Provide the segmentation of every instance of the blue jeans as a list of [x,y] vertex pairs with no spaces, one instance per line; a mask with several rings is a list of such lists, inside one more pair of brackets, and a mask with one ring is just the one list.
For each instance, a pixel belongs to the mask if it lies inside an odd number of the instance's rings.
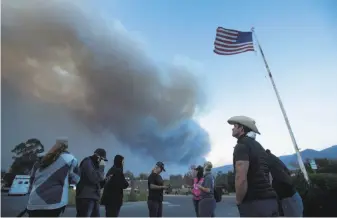
[[301,196],[296,192],[292,197],[282,199],[281,202],[282,207],[283,211],[285,217],[302,217],[303,215],[303,204]]

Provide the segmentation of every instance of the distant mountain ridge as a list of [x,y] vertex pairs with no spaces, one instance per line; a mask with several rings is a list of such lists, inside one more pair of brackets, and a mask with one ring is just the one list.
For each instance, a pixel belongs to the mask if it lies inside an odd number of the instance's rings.
[[[319,151],[312,149],[306,149],[301,152],[300,151],[303,161],[304,161],[308,160],[306,159],[320,158],[337,159],[337,145],[334,145],[330,147]],[[296,153],[291,155],[286,155],[278,157],[285,163],[285,165],[290,169],[294,169],[294,165],[293,167],[292,164],[297,162],[297,157]],[[220,172],[226,173],[233,170],[233,165],[224,165],[226,166],[218,167],[213,169],[213,172],[217,172],[222,171]],[[273,152],[272,149],[271,152]]]

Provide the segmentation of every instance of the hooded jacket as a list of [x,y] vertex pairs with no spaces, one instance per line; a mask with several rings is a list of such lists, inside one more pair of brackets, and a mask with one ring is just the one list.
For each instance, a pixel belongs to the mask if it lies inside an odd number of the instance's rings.
[[272,174],[273,181],[272,179],[272,185],[274,189],[278,195],[279,199],[283,200],[281,199],[292,197],[296,192],[295,186],[293,184],[292,179],[290,173],[288,169],[282,161],[277,157],[271,153],[269,154],[268,155],[268,162],[271,174]]
[[94,155],[84,158],[80,164],[81,179],[80,180],[76,187],[76,198],[79,199],[88,199],[99,200],[100,198],[101,189],[104,185],[105,184],[104,175],[104,166],[100,166],[97,162],[97,157]]
[[110,168],[106,176],[108,176],[107,177],[111,175],[111,178],[106,183],[104,187],[103,195],[101,200],[101,204],[103,205],[116,204],[122,204],[123,202],[123,189],[126,189],[129,185],[129,184],[126,180],[123,171],[123,165],[122,163],[124,159],[124,157],[120,155],[116,155],[114,159],[114,164],[112,168]]

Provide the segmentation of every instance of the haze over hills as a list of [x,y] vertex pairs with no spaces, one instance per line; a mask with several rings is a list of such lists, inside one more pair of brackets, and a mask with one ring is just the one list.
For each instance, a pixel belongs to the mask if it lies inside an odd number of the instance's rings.
[[[337,145],[334,145],[330,147],[319,151],[312,149],[306,149],[301,152],[300,151],[303,161],[304,161],[308,160],[306,159],[320,158],[337,159]],[[293,167],[292,164],[297,162],[297,158],[296,154],[291,154],[293,155],[286,155],[278,157],[286,164],[286,166],[290,169],[294,169],[294,165]],[[214,172],[218,172],[220,171],[224,173],[226,173],[233,170],[233,165],[225,165],[225,166],[214,168]]]

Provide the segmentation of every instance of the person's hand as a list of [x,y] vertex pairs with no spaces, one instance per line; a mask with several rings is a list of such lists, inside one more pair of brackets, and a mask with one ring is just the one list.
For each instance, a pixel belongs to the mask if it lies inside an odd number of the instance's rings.
[[165,185],[161,187],[163,187],[163,189],[168,189],[170,187]]
[[197,184],[196,187],[200,189],[200,187],[203,187],[199,184]]
[[108,176],[105,178],[105,181],[109,181],[113,175],[112,174]]

